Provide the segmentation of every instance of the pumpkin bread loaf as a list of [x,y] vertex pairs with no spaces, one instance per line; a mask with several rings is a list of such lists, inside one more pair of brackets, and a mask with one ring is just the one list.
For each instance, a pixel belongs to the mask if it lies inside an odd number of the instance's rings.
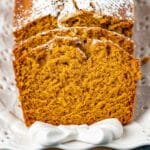
[[136,81],[140,78],[139,61],[134,58],[122,48],[108,40],[97,40],[87,39],[86,43],[83,41],[76,38],[62,38],[58,37],[45,44],[35,48],[31,51],[29,51],[13,62],[16,75],[16,79],[20,94],[20,99],[26,124],[29,126],[36,121],[41,121],[55,125],[66,124],[64,125],[75,124],[90,124],[108,118],[117,118],[124,124],[129,123],[132,119],[134,107],[134,101],[136,89]]
[[102,40],[110,40],[115,43],[117,44],[130,54],[133,54],[134,48],[134,44],[132,40],[122,35],[107,30],[99,27],[88,27],[90,28],[84,27],[78,27],[74,28],[69,28],[61,29],[49,30],[45,32],[40,33],[24,41],[17,45],[16,46],[14,50],[14,54],[16,58],[16,59],[20,57],[23,54],[31,50],[38,45],[38,46],[44,44],[50,40],[57,36],[62,36],[77,37],[81,39],[86,41],[87,38],[90,38]]
[[14,19],[14,33],[16,42],[19,42],[37,34],[37,33],[57,28],[70,27],[100,27],[123,34],[127,36],[131,37],[132,33],[132,29],[134,21],[134,5],[133,0],[121,0],[117,1],[111,0],[98,0],[100,1],[87,0],[85,3],[85,0],[72,0],[68,1],[64,0],[58,0],[60,1],[53,0],[47,1],[49,0],[15,0]]

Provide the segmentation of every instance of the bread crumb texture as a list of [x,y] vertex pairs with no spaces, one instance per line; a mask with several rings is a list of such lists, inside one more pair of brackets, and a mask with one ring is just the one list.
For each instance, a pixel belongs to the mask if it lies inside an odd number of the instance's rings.
[[64,36],[73,37],[77,37],[86,42],[87,38],[97,39],[102,40],[110,40],[115,43],[119,45],[121,47],[126,51],[131,54],[133,54],[134,50],[134,44],[132,40],[120,34],[115,33],[99,27],[71,27],[73,28],[57,29],[53,30],[49,30],[45,32],[40,33],[24,41],[23,41],[19,44],[18,44],[14,50],[14,54],[16,59],[18,58],[25,53],[26,53],[34,48],[38,45],[39,46],[46,43],[50,40],[51,40],[57,36]]
[[20,94],[20,99],[22,106],[26,124],[29,126],[36,121],[41,121],[55,125],[64,124],[64,125],[75,124],[79,125],[82,124],[91,124],[98,121],[109,118],[118,118],[124,125],[131,121],[133,114],[135,93],[136,91],[136,81],[140,78],[139,61],[135,59],[120,47],[110,41],[104,41],[88,39],[86,43],[83,42],[78,39],[76,41],[69,38],[61,38],[57,37],[48,44],[40,47],[25,54],[14,62],[14,66],[16,74],[16,79]]

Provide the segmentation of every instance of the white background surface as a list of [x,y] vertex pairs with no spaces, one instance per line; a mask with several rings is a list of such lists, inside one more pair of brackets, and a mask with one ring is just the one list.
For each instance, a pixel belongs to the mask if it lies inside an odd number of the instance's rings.
[[[22,119],[22,115],[20,107],[18,107],[17,92],[15,84],[13,71],[12,66],[12,46],[13,44],[11,23],[13,2],[12,0],[0,0],[0,149],[8,148],[12,150],[19,150],[38,149],[42,148],[42,145],[38,143],[34,143],[29,137],[27,129],[23,126]],[[142,66],[143,77],[139,84],[137,92],[137,101],[134,122],[128,126],[124,127],[124,133],[122,137],[118,140],[114,141],[110,143],[103,146],[110,147],[120,149],[130,149],[138,146],[145,145],[150,145],[150,63]],[[142,58],[146,56],[150,56],[150,0],[137,0],[136,18],[136,23],[135,34],[134,38],[137,46],[135,55],[139,58]],[[80,142],[69,142],[71,143],[62,144],[55,146],[64,149],[69,149],[73,150],[74,149],[78,150],[93,147],[97,147],[97,145],[93,145]]]

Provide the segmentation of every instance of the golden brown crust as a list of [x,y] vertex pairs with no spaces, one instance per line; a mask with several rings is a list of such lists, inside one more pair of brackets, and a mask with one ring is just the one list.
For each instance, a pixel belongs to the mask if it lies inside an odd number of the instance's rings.
[[114,32],[111,32],[105,29],[98,27],[88,27],[90,28],[84,27],[79,27],[77,28],[69,28],[52,30],[45,32],[40,33],[18,44],[14,50],[14,54],[16,59],[20,57],[23,53],[25,53],[38,45],[38,46],[44,44],[50,40],[57,36],[64,36],[77,37],[83,40],[85,40],[88,38],[92,38],[102,40],[110,40],[115,43],[117,44],[125,50],[130,54],[133,54],[134,48],[134,43],[130,39],[123,36]]
[[[33,4],[34,0],[16,0],[15,2],[14,17],[14,34],[16,38],[16,42],[19,42],[28,38],[31,36],[36,34],[42,31],[44,31],[57,28],[61,26],[70,27],[74,26],[75,27],[83,26],[83,27],[87,26],[87,27],[91,26],[92,27],[100,27],[123,34],[129,37],[131,37],[132,36],[133,18],[128,18],[127,14],[132,14],[133,16],[133,4],[130,4],[131,8],[126,8],[126,10],[123,9],[125,8],[120,8],[120,10],[118,10],[118,15],[120,11],[120,17],[116,15],[113,14],[113,12],[109,14],[106,13],[103,8],[99,8],[97,12],[96,8],[92,8],[93,10],[94,11],[90,11],[87,9],[76,10],[76,9],[74,5],[73,7],[75,10],[73,13],[72,10],[68,9],[65,10],[65,6],[68,5],[62,0],[59,5],[59,3],[55,1],[53,3],[52,1],[45,3],[47,2],[41,2],[40,0],[41,6],[36,6],[35,8],[35,4]],[[113,3],[114,7],[118,5],[114,5],[114,1]],[[68,12],[67,10],[69,10],[69,14]],[[129,12],[131,13],[126,13]]]
[[[56,125],[63,124],[91,124],[100,120],[112,117],[118,118],[124,125],[130,122],[133,115],[134,101],[137,81],[140,77],[139,66],[139,62],[118,46],[109,41],[89,40],[85,45],[77,39],[72,40],[71,38],[56,38],[48,45],[44,45],[38,48],[34,51],[30,51],[14,62],[17,84],[20,92],[20,99],[22,106],[26,123],[29,127],[34,121],[42,121]],[[82,47],[82,52],[80,48],[80,47]],[[52,77],[55,76],[55,79]]]

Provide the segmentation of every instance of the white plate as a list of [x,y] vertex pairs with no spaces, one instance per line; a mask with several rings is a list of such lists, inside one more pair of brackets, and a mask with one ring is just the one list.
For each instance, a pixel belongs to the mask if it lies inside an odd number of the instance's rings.
[[[18,107],[17,92],[15,84],[13,71],[12,66],[12,44],[13,46],[11,20],[13,12],[12,13],[13,4],[13,0],[0,0],[0,115],[0,149],[4,149],[8,148],[12,150],[18,150],[39,149],[44,148],[40,144],[36,144],[31,141],[26,131],[22,132],[16,130],[16,126],[19,126],[19,124],[14,124],[15,120],[10,120],[6,114],[13,114],[15,119],[22,120],[22,113],[20,107]],[[117,149],[129,149],[145,145],[150,145],[150,64],[146,64],[142,66],[143,77],[139,84],[137,92],[137,102],[136,107],[135,118],[133,122],[129,125],[124,127],[124,133],[122,137],[118,140],[114,141],[111,143],[103,145],[94,145],[88,144],[81,142],[72,142],[53,146],[58,148],[74,150],[87,149],[94,147],[102,146],[109,147]],[[150,0],[137,0],[136,19],[137,17],[136,25],[135,34],[134,38],[137,44],[136,52],[136,56],[139,57],[150,56],[150,4]],[[13,131],[12,124],[14,128]]]

